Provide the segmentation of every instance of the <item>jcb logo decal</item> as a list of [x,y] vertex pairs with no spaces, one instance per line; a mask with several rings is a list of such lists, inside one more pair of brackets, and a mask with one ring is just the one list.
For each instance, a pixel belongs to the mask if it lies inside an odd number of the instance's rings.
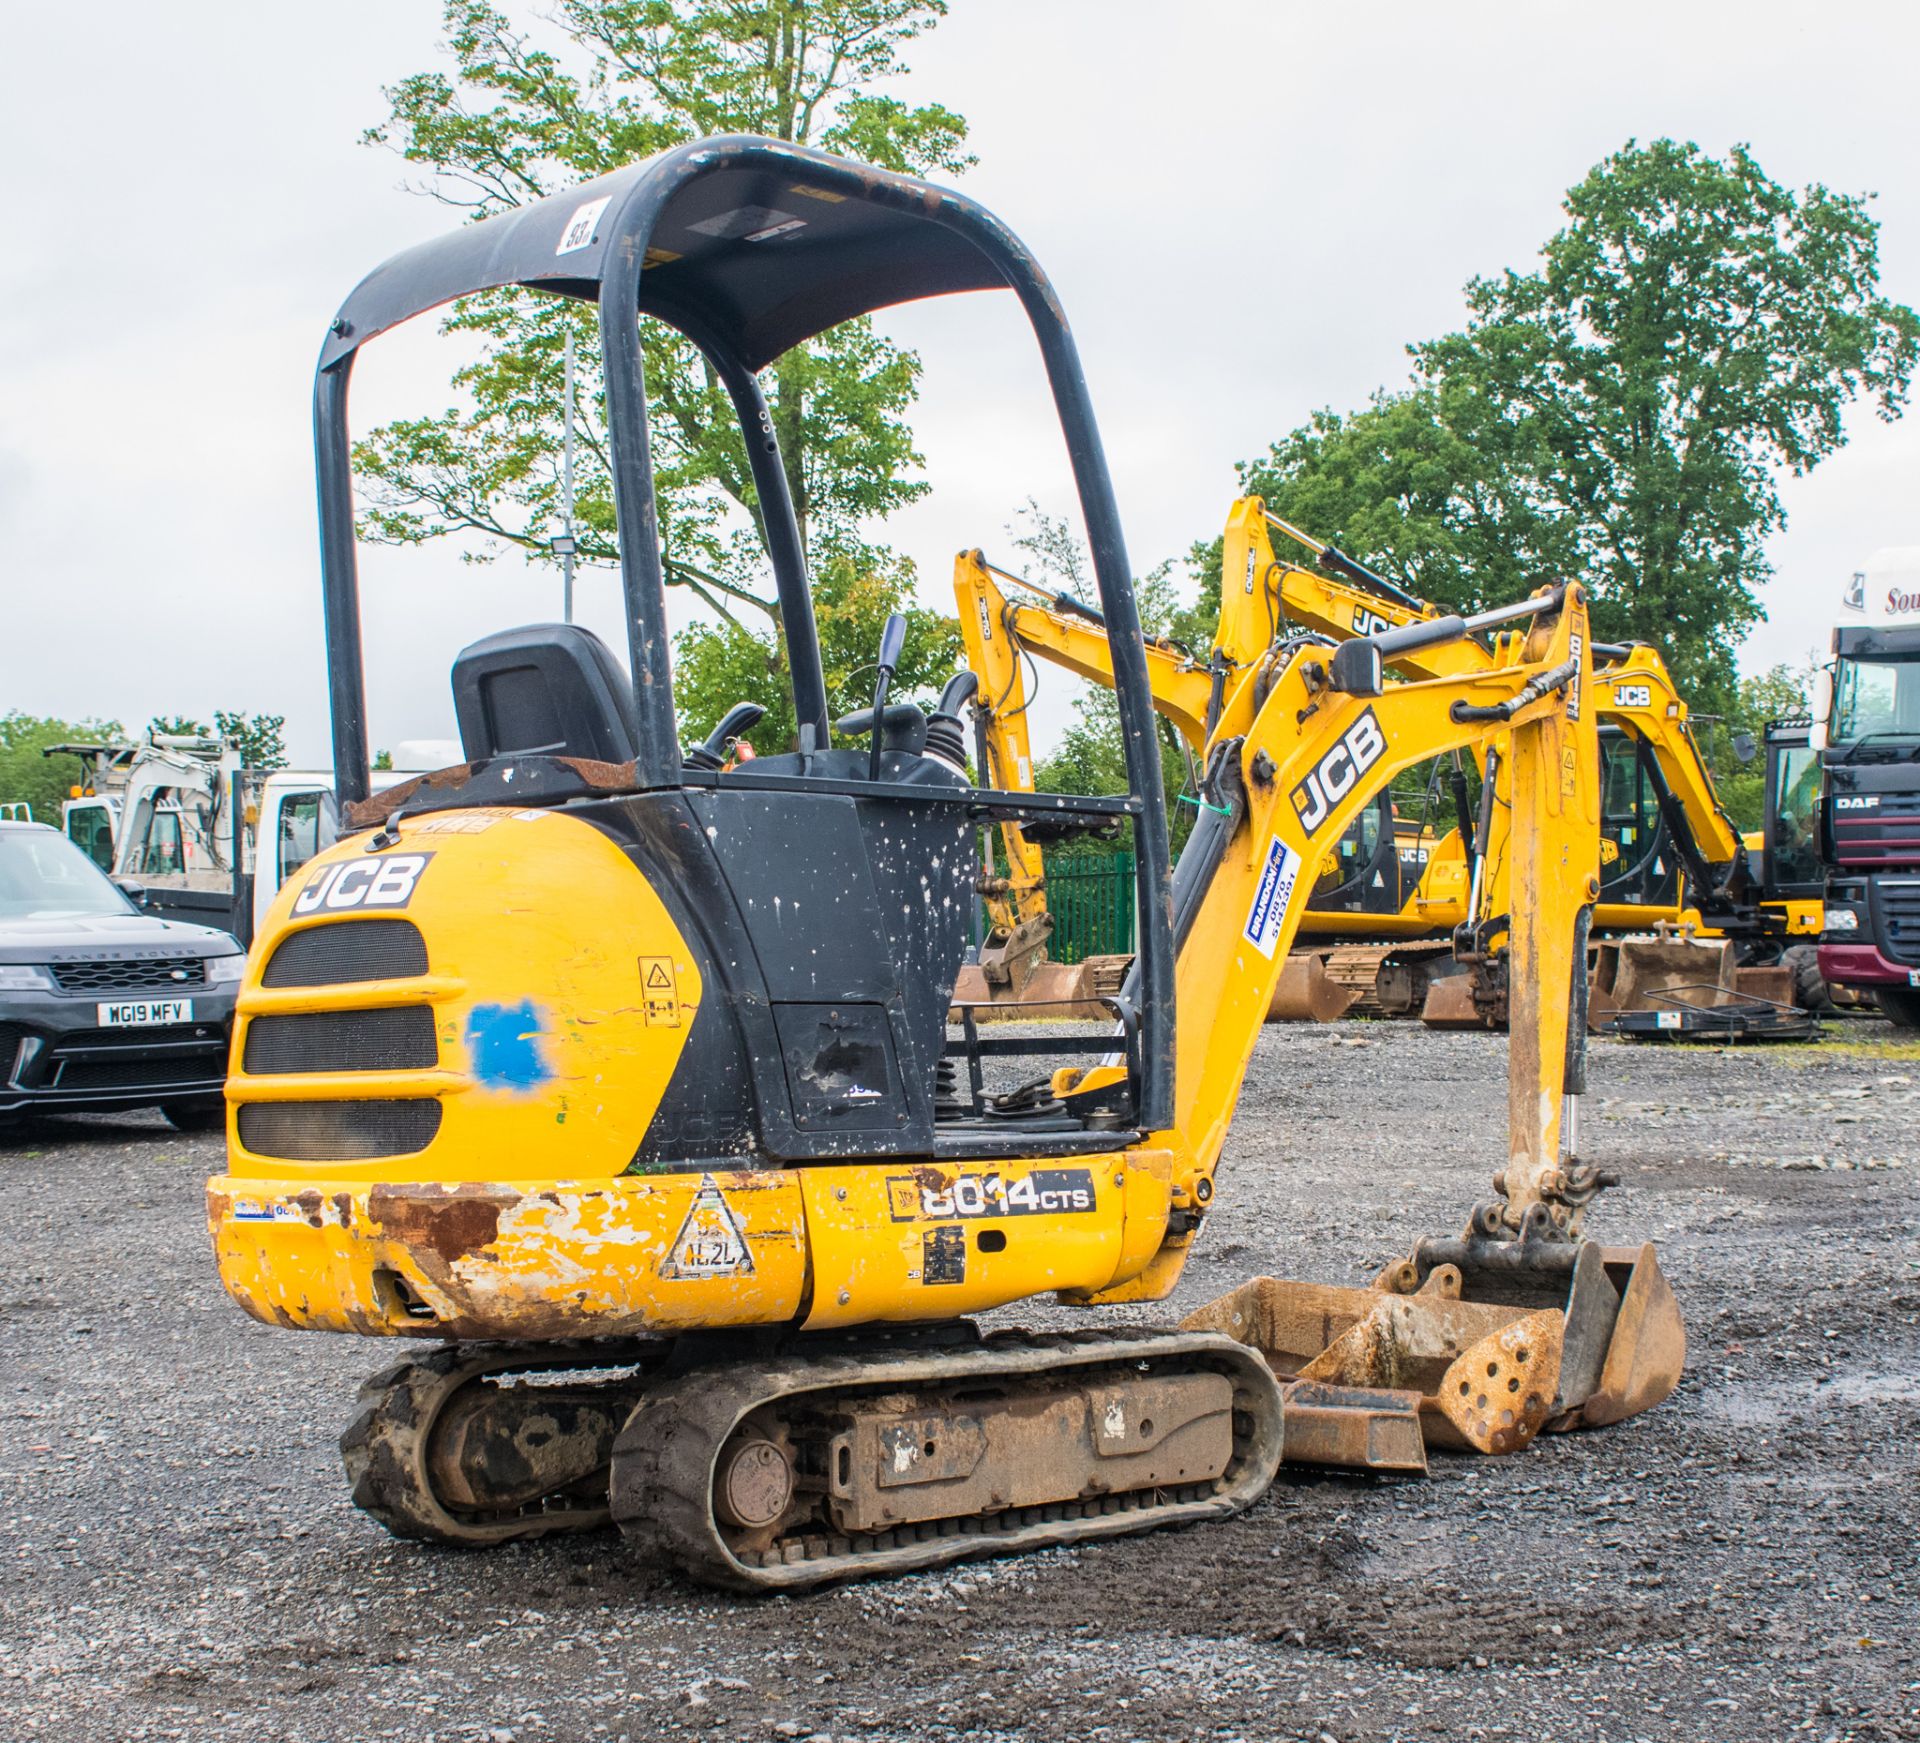
[[429,854],[392,854],[358,858],[324,868],[304,886],[295,900],[292,911],[296,917],[325,912],[403,909],[409,904],[419,878],[433,856]]
[[1291,791],[1290,797],[1304,829],[1310,836],[1320,828],[1336,805],[1383,755],[1387,745],[1374,710],[1370,706],[1342,735],[1339,741]]
[[1385,617],[1364,607],[1356,606],[1353,611],[1352,626],[1356,636],[1366,637],[1384,633],[1393,627],[1392,623]]
[[1614,688],[1614,702],[1617,709],[1647,709],[1652,706],[1651,689],[1646,685],[1617,684]]

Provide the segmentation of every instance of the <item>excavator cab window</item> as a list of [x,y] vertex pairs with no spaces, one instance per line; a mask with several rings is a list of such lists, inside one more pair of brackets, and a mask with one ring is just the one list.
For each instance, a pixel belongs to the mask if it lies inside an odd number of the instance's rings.
[[[1140,931],[1137,971],[1119,1011],[1125,1084],[1100,1117],[1149,1130],[1172,1120],[1174,954],[1167,833],[1152,701],[1128,562],[1088,390],[1058,302],[1037,263],[995,217],[953,192],[771,140],[732,136],[696,142],[411,250],[373,272],[346,300],[322,350],[315,409],[337,794],[364,826],[397,810],[531,804],[575,807],[619,839],[665,902],[682,936],[700,939],[715,1013],[700,1051],[709,1071],[752,1088],[736,1100],[752,1130],[712,1130],[713,1084],[689,1085],[685,1129],[676,1139],[673,1089],[649,1132],[667,1134],[637,1168],[747,1150],[782,1162],[853,1155],[1003,1154],[1010,1128],[1057,1130],[1067,1115],[1043,1092],[1022,1108],[986,1108],[978,1088],[981,1055],[1021,1045],[965,1032],[972,1097],[957,1096],[947,1028],[949,997],[971,936],[981,827],[1009,817],[1131,827]],[[1010,289],[1031,321],[1071,460],[1102,613],[1113,640],[1128,791],[1095,797],[995,792],[971,784],[958,723],[887,695],[905,624],[893,619],[876,653],[872,707],[836,723],[829,711],[805,548],[759,373],[795,346],[867,312],[954,291]],[[353,362],[366,340],[456,298],[507,285],[597,304],[628,646],[628,670],[582,630],[554,624],[487,637],[462,654],[454,679],[467,765],[370,800],[346,398]],[[707,744],[684,746],[676,722],[664,561],[657,537],[641,317],[666,323],[692,343],[730,399],[742,430],[791,678],[798,742],[742,762],[731,747],[768,699],[743,696]]]
[[1654,905],[1672,900],[1677,895],[1680,867],[1661,821],[1658,800],[1646,764],[1651,753],[1637,738],[1603,725],[1600,736],[1602,763],[1602,836],[1601,901]]
[[1765,885],[1769,897],[1818,896],[1823,888],[1818,815],[1822,777],[1819,753],[1810,747],[1806,722],[1774,722],[1766,728],[1765,813],[1763,826],[1766,857]]

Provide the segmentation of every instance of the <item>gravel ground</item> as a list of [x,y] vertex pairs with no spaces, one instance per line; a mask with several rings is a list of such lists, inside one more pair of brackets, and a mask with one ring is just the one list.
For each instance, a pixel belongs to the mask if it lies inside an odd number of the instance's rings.
[[[1760,1052],[1596,1047],[1587,1150],[1624,1177],[1594,1213],[1605,1239],[1658,1239],[1694,1344],[1681,1393],[1654,1413],[1606,1432],[1546,1439],[1515,1459],[1440,1458],[1424,1483],[1287,1472],[1263,1503],[1225,1524],[788,1599],[718,1598],[635,1559],[612,1534],[470,1555],[396,1543],[350,1507],[334,1446],[360,1380],[388,1351],[264,1329],[229,1307],[210,1272],[199,1195],[219,1145],[170,1133],[152,1116],[42,1124],[0,1146],[10,1211],[0,1232],[0,1738],[548,1741],[660,1737],[1160,1739],[1685,1739],[1687,1743],[1920,1738],[1920,1050],[1863,1021],[1827,1045]],[[1230,1143],[1222,1196],[1166,1320],[1257,1271],[1358,1282],[1421,1234],[1457,1228],[1503,1149],[1503,1045],[1494,1038],[1346,1023],[1265,1031]]]

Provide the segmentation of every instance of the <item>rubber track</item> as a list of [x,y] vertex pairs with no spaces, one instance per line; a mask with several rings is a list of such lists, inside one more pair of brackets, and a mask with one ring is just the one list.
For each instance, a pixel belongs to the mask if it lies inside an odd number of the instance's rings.
[[373,1375],[359,1390],[360,1412],[339,1440],[354,1502],[398,1537],[464,1547],[485,1547],[517,1539],[599,1528],[611,1520],[608,1506],[561,1501],[490,1519],[465,1518],[448,1510],[434,1495],[425,1461],[434,1424],[449,1402],[467,1386],[506,1373],[631,1368],[640,1354],[630,1346],[609,1343],[545,1344],[466,1343],[402,1362]]
[[[816,1357],[793,1356],[704,1367],[648,1390],[614,1445],[611,1482],[613,1515],[629,1538],[708,1585],[748,1592],[791,1591],[840,1580],[913,1571],[971,1558],[1042,1549],[1233,1515],[1263,1494],[1277,1471],[1281,1448],[1281,1398],[1266,1363],[1247,1347],[1215,1334],[1133,1330],[1054,1335],[1008,1333],[964,1351],[918,1352],[884,1349]],[[1235,1417],[1252,1414],[1251,1433],[1236,1433],[1234,1461],[1207,1493],[1129,1504],[1117,1498],[1013,1510],[989,1520],[943,1520],[855,1541],[826,1537],[818,1524],[787,1540],[778,1566],[750,1566],[737,1559],[722,1539],[712,1508],[713,1468],[733,1429],[756,1407],[840,1390],[885,1391],[903,1387],[940,1387],[972,1379],[1052,1379],[1147,1360],[1166,1365],[1225,1369],[1235,1380]]]

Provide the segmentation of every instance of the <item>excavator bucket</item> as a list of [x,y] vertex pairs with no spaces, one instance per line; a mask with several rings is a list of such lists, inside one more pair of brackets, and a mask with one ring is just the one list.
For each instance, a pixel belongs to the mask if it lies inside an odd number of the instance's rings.
[[1270,1003],[1266,1022],[1331,1022],[1345,1016],[1359,998],[1359,992],[1330,978],[1323,953],[1299,950],[1288,957]]
[[1422,1471],[1429,1444],[1496,1454],[1520,1450],[1547,1423],[1557,1392],[1565,1320],[1559,1313],[1460,1300],[1457,1277],[1440,1276],[1414,1296],[1260,1277],[1190,1314],[1181,1329],[1218,1331],[1258,1350],[1281,1381],[1286,1404],[1283,1461]]
[[1539,1432],[1607,1425],[1651,1408],[1673,1393],[1684,1365],[1686,1333],[1651,1243],[1638,1249],[1572,1243],[1463,1240],[1426,1242],[1363,1290],[1259,1276],[1186,1316],[1182,1331],[1217,1331],[1258,1350],[1281,1382],[1286,1409],[1282,1461],[1405,1471],[1424,1471],[1430,1447],[1500,1454],[1519,1451]]
[[1594,947],[1590,976],[1589,1025],[1598,1028],[1616,1013],[1659,1008],[1659,996],[1677,987],[1723,987],[1730,993],[1735,985],[1732,948],[1726,941],[1673,936],[1609,940]]
[[1484,1004],[1476,996],[1476,978],[1472,973],[1463,972],[1430,977],[1421,1011],[1421,1022],[1428,1028],[1485,1030],[1496,1025],[1496,1019],[1500,1014],[1491,1004]]
[[1394,1263],[1375,1280],[1374,1288],[1418,1301],[1437,1277],[1466,1302],[1522,1313],[1556,1311],[1564,1324],[1557,1383],[1545,1425],[1552,1432],[1617,1422],[1659,1404],[1675,1390],[1684,1366],[1686,1339],[1679,1308],[1651,1243],[1635,1248],[1553,1239],[1491,1240],[1470,1236],[1421,1241],[1410,1258]]

